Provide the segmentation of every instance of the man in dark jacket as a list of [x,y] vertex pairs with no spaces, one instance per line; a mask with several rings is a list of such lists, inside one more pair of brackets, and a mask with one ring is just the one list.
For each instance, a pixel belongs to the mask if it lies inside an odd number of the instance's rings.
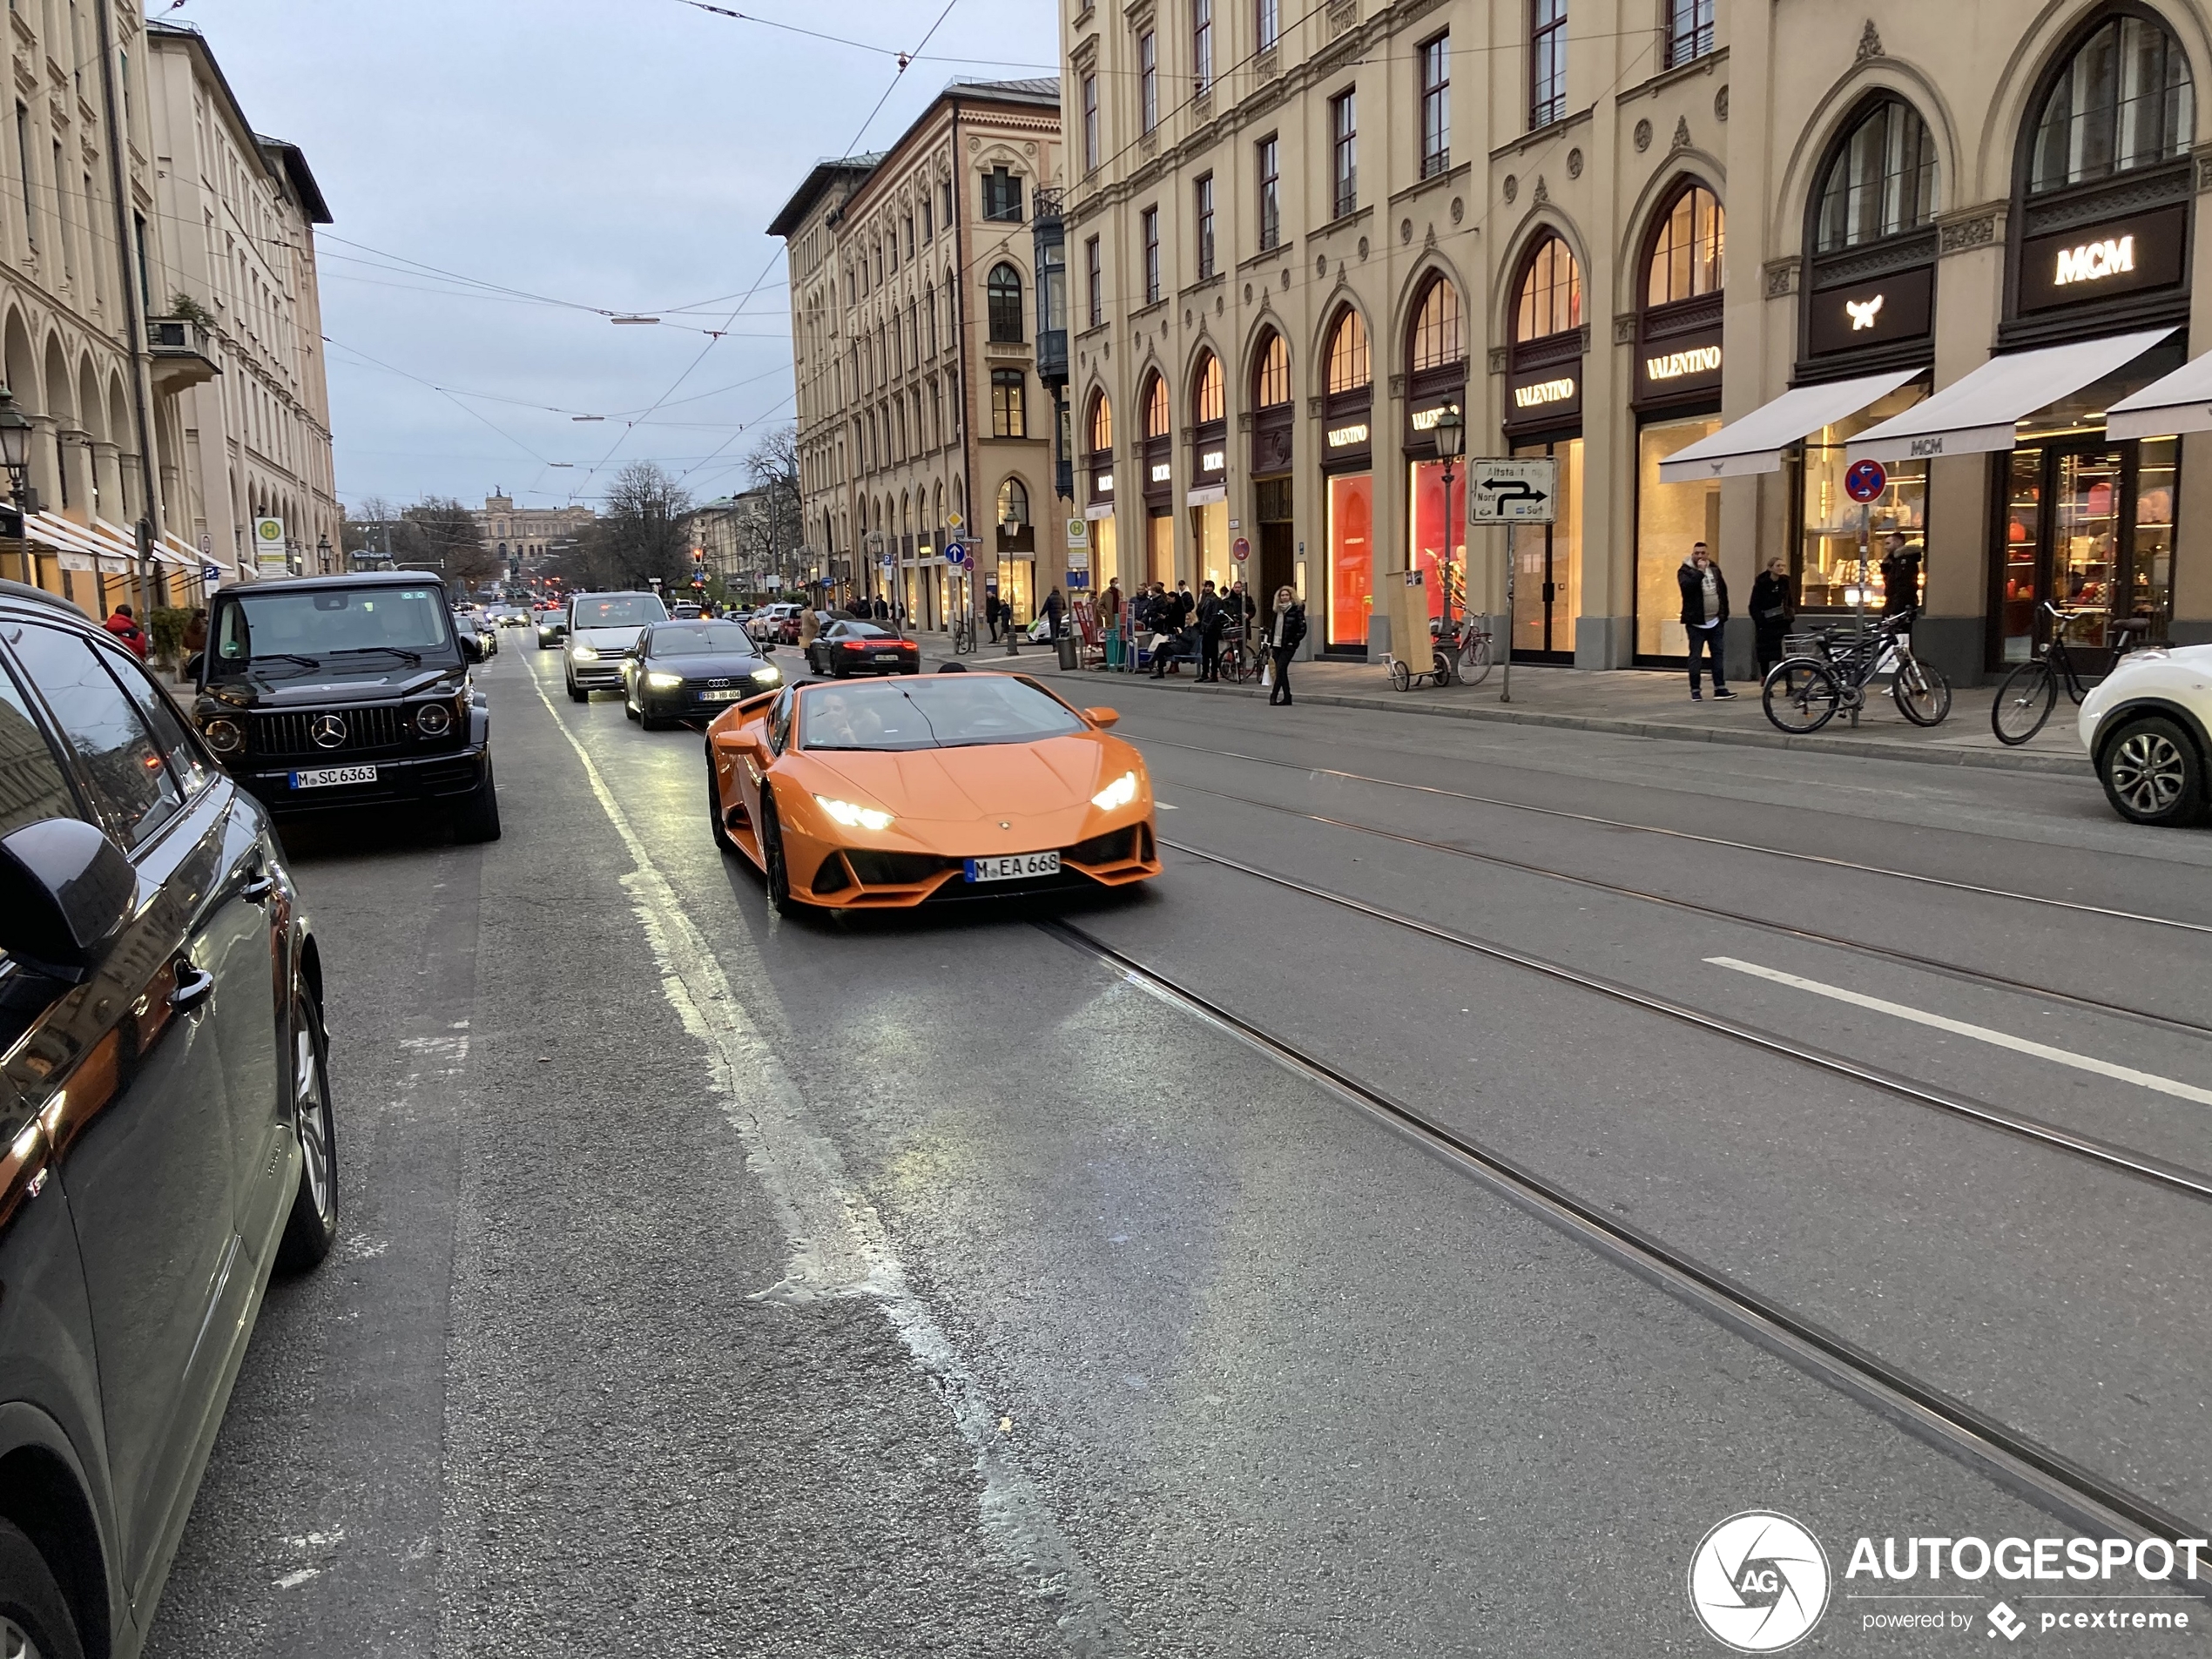
[[1049,591],[1042,608],[1049,624],[1049,637],[1055,641],[1061,637],[1062,619],[1067,605],[1055,584]]
[[1700,652],[1710,655],[1716,699],[1731,699],[1737,695],[1725,685],[1723,653],[1729,605],[1726,583],[1716,563],[1710,558],[1706,543],[1699,541],[1676,572],[1682,599],[1681,619],[1688,638],[1688,661],[1691,700],[1702,700]]
[[1892,530],[1885,538],[1885,552],[1878,566],[1883,583],[1883,616],[1917,616],[1919,604],[1920,576],[1923,556],[1919,550],[1909,547],[1903,534]]
[[987,590],[985,600],[985,615],[991,641],[995,643],[998,640],[1001,608],[996,590]]
[[1211,580],[1204,582],[1196,612],[1202,649],[1197,680],[1202,683],[1218,683],[1222,636],[1227,618],[1226,609]]

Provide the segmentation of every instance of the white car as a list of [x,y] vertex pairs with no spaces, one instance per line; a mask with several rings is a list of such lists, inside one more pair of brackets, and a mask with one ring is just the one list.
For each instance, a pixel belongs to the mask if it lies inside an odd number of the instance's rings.
[[2110,673],[2087,695],[2079,714],[2079,732],[2114,809],[2128,820],[2148,825],[2176,826],[2204,822],[2209,806],[2208,772],[2212,771],[2212,644],[2148,648],[2122,656]]
[[568,695],[575,702],[587,702],[593,690],[624,688],[623,664],[645,626],[669,619],[667,610],[658,594],[643,590],[577,594],[570,598],[566,618],[564,678]]

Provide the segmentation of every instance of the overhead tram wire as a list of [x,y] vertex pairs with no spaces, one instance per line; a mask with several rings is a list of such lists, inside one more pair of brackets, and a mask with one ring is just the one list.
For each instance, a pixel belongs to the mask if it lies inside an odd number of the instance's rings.
[[1018,60],[1002,60],[949,55],[924,55],[816,30],[698,0],[677,0],[678,3],[725,18],[751,24],[909,62],[927,61],[988,67],[1024,69],[1056,74],[1058,64]]

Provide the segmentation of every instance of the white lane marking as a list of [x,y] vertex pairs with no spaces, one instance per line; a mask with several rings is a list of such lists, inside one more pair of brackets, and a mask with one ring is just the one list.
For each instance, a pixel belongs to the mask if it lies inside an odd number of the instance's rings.
[[937,1381],[981,1479],[981,1518],[983,1532],[1008,1558],[1027,1595],[1052,1601],[1068,1652],[1085,1657],[1123,1651],[1130,1645],[1125,1628],[996,1429],[1001,1418],[932,1312],[913,1290],[873,1205],[849,1183],[837,1147],[819,1130],[795,1083],[735,995],[718,961],[581,744],[533,674],[533,686],[577,758],[592,792],[632,858],[634,870],[620,879],[660,969],[663,995],[709,1055],[711,1082],[792,1246],[786,1277],[757,1297],[799,1307],[826,1298],[874,1298],[918,1363]]
[[1885,1000],[1730,957],[1718,956],[1703,959],[1711,964],[2042,1059],[2060,1065],[2114,1079],[2203,1105],[2212,1105],[2212,1090]]
[[307,1568],[285,1575],[273,1581],[273,1588],[287,1590],[297,1588],[320,1575],[320,1569],[316,1568]]

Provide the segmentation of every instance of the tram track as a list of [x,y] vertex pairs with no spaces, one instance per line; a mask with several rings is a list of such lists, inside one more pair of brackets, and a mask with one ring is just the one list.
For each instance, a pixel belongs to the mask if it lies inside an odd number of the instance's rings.
[[2212,1039],[2212,1025],[2117,1003],[1878,943],[1846,937],[1508,857],[1188,782],[1174,785],[1176,791],[1197,793],[1389,841],[1624,897],[1950,975],[2002,990],[2040,997],[2103,1015],[2161,1027],[2196,1037]]
[[[1175,1007],[1232,1035],[1438,1157],[1486,1187],[1714,1319],[1930,1443],[1976,1467],[2005,1487],[2089,1534],[2172,1538],[2208,1536],[2206,1529],[1955,1398],[1940,1388],[1646,1231],[1621,1219],[1524,1162],[1493,1149],[1145,963],[1063,916],[1032,924]],[[1735,1035],[1727,1024],[1700,1016],[1694,1022]],[[2192,1583],[2189,1594],[2212,1600],[2212,1587]],[[1418,930],[1457,943],[1450,934],[1416,924]],[[1573,982],[1591,983],[1588,976],[1561,970]],[[1352,907],[1402,921],[1353,900]],[[1216,857],[1212,860],[1239,870],[1251,867]],[[1511,961],[1518,954],[1485,949]]]
[[1297,772],[1309,776],[1332,778],[1609,828],[1686,841],[2067,912],[2211,936],[2212,924],[2159,916],[1977,884],[1834,857],[1525,802],[1282,759],[1161,738],[1132,736],[1130,741]]

